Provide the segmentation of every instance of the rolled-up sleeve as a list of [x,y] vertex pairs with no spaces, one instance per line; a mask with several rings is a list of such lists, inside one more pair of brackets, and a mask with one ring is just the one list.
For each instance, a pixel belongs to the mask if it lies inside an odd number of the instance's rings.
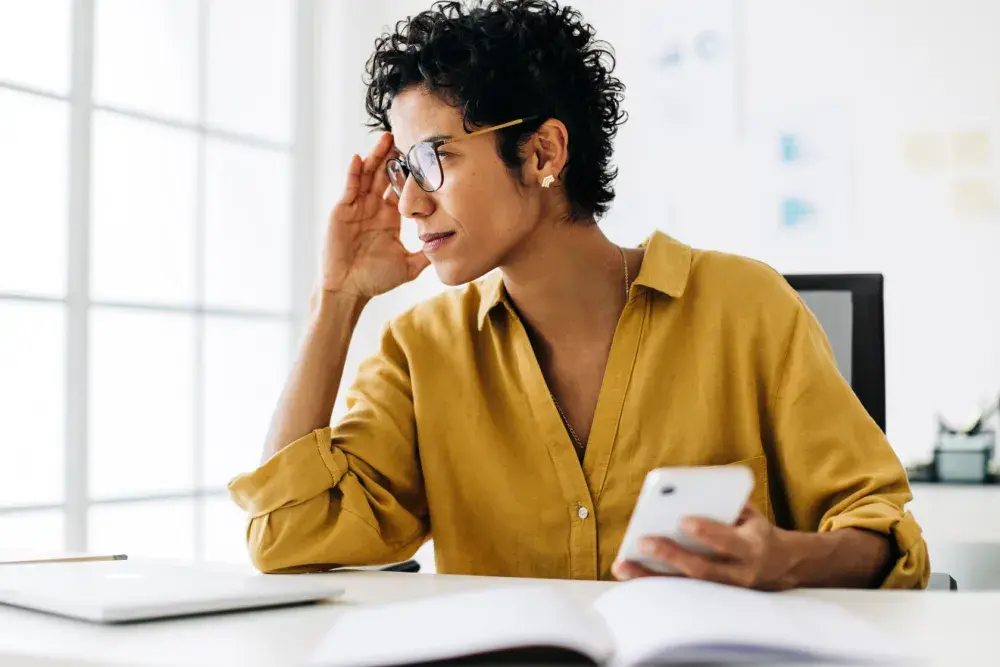
[[418,458],[411,387],[407,362],[390,326],[384,329],[379,352],[361,365],[357,377],[346,398],[347,414],[336,426],[317,430],[284,447],[255,471],[235,477],[228,486],[232,499],[248,513],[247,541],[251,560],[258,569],[267,572],[315,571],[342,565],[371,565],[408,559],[428,537],[429,527],[423,481]]
[[882,583],[883,588],[926,588],[930,572],[928,553],[919,525],[905,507],[912,497],[905,471],[889,442],[839,372],[828,341],[814,315],[798,301],[778,375],[771,408],[773,435],[771,463],[778,468],[786,502],[782,512],[796,530],[817,531],[857,528],[885,534],[894,542],[896,562]]

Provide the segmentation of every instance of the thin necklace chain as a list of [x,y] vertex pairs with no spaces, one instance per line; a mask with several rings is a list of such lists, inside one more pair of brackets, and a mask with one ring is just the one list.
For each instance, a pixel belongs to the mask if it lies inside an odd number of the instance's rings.
[[[585,450],[586,445],[580,440],[565,414],[554,394],[550,390],[550,395],[555,406],[578,452],[581,459]],[[626,256],[623,249],[619,246],[624,268],[624,275],[625,301],[627,306],[629,299],[629,286],[630,286],[628,265]]]

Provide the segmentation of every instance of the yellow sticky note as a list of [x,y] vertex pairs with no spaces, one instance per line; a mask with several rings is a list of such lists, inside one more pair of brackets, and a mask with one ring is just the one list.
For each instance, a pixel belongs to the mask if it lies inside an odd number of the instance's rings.
[[903,137],[903,154],[905,162],[910,168],[921,171],[939,171],[944,169],[948,162],[948,147],[946,135],[942,133],[932,132],[909,133]]
[[955,132],[951,135],[952,153],[955,165],[961,167],[989,167],[991,160],[991,146],[990,135],[987,131],[978,130],[974,131],[967,131]]
[[988,217],[994,215],[998,209],[996,192],[991,181],[984,179],[964,179],[953,182],[953,209],[956,214],[963,217]]

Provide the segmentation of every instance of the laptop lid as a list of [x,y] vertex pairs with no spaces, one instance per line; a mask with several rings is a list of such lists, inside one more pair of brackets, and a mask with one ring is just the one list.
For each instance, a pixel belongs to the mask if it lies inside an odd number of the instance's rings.
[[203,565],[163,561],[128,560],[124,561],[7,565],[0,567],[0,603],[96,622],[114,623],[235,610],[300,604],[339,597],[344,591],[327,576],[301,575],[264,575],[216,565]]

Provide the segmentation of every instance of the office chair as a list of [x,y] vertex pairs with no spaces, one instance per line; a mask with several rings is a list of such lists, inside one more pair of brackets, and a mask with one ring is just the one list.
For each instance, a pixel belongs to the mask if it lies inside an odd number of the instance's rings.
[[816,316],[830,340],[840,372],[849,382],[864,407],[882,430],[886,431],[885,364],[883,278],[882,274],[793,275],[784,276]]

